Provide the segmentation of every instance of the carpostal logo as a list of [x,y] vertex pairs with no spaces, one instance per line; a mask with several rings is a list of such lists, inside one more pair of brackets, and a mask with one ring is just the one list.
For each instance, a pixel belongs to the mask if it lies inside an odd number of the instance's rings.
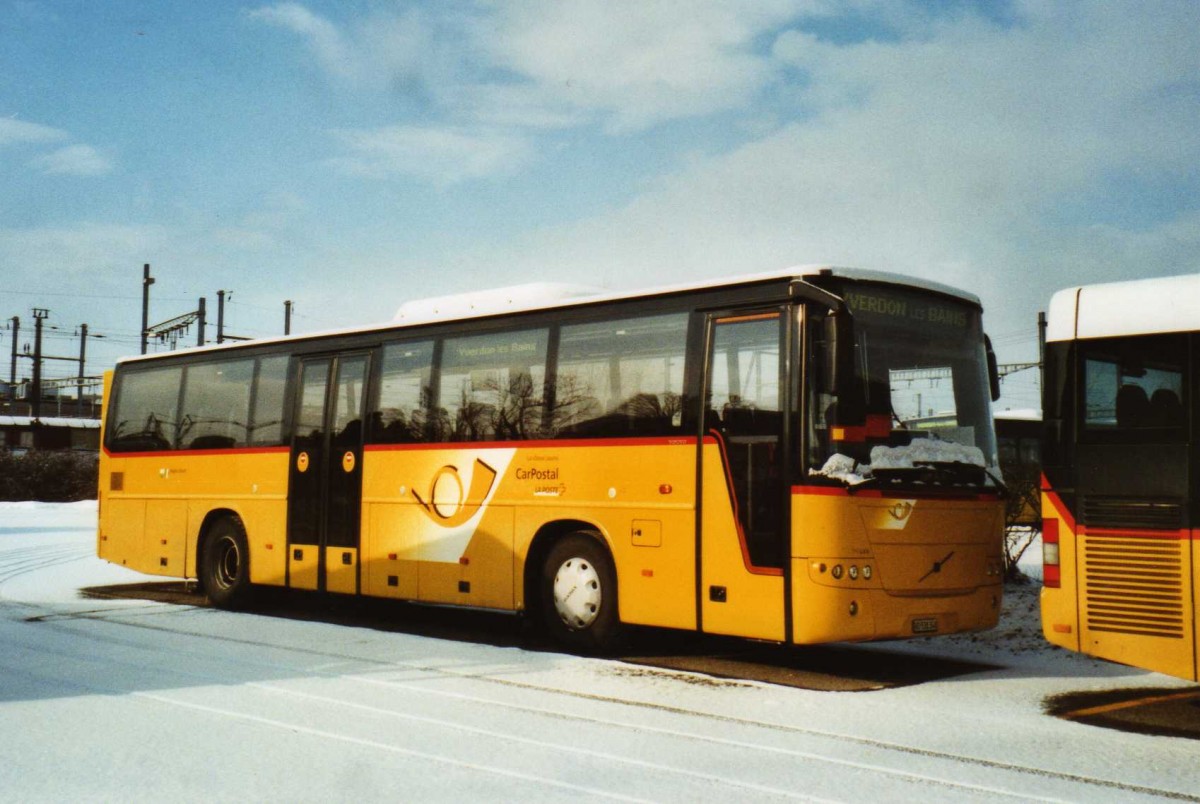
[[477,456],[465,469],[458,463],[444,465],[434,472],[426,491],[410,490],[429,523],[420,535],[422,560],[450,563],[458,562],[477,530],[489,503],[494,496],[515,453],[516,449],[499,449],[486,452],[486,459]]
[[445,527],[455,527],[466,522],[480,509],[495,483],[497,471],[481,459],[476,458],[469,487],[464,496],[464,484],[455,465],[444,465],[434,476],[428,492],[424,497],[414,489],[412,493],[434,522]]
[[871,506],[863,511],[864,522],[868,527],[879,530],[904,530],[910,522],[916,507],[917,500],[890,500],[882,506]]
[[515,472],[516,480],[551,481],[559,479],[559,470],[556,466],[549,468],[518,468]]

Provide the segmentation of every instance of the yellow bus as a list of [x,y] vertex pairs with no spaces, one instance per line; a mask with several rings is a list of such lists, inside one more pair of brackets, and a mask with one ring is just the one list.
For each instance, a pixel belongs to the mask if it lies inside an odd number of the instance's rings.
[[[622,295],[584,295],[569,286],[531,285],[405,304],[388,325],[124,359],[108,379],[100,481],[99,556],[146,573],[197,579],[216,606],[241,607],[258,585],[520,612],[539,618],[557,639],[582,650],[607,647],[626,623],[795,643],[885,639],[989,628],[997,621],[1001,598],[1003,513],[991,412],[995,373],[978,298],[939,284],[856,270],[800,268],[781,273]],[[923,371],[938,378],[919,399],[949,414],[939,427],[917,429],[912,387]]]
[[1051,298],[1046,333],[1043,405],[1045,424],[1042,479],[1043,555],[1042,626],[1047,640],[1070,650],[1195,681],[1200,680],[1195,585],[1200,569],[1193,495],[1198,457],[1196,409],[1197,348],[1200,329],[1200,274],[1082,286],[1059,291]]

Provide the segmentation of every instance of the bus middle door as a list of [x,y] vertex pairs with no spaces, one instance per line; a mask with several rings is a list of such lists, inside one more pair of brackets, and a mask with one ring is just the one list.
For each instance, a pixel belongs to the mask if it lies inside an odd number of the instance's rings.
[[329,357],[305,358],[300,361],[300,376],[294,421],[288,501],[288,574],[290,587],[353,594],[359,592],[359,558],[362,480],[363,429],[369,362],[366,352]]
[[780,641],[787,640],[784,568],[788,551],[789,514],[784,488],[787,466],[785,411],[789,409],[786,375],[790,307],[711,313],[708,320],[701,462],[702,491],[700,601],[702,631]]

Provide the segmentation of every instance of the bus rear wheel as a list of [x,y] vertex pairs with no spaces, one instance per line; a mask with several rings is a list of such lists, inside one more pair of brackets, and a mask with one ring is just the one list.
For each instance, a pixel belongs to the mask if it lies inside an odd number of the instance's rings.
[[240,520],[234,517],[223,517],[210,527],[200,559],[200,578],[211,602],[217,607],[229,609],[244,608],[249,601],[251,589],[249,571],[249,554],[246,535]]
[[601,652],[609,650],[615,646],[620,629],[618,613],[616,576],[611,559],[597,536],[586,532],[576,532],[560,540],[550,549],[543,566],[540,587],[540,608],[546,628],[552,637],[563,644],[576,649]]

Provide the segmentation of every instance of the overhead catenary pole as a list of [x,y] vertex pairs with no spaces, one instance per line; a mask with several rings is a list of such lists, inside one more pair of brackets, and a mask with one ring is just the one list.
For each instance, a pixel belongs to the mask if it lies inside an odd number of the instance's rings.
[[285,336],[290,334],[293,303],[291,300],[285,300],[284,304],[285,310],[284,332]]
[[80,344],[77,391],[76,402],[76,416],[82,416],[83,391],[83,384],[85,373],[86,349],[86,344],[88,333],[88,326],[86,323],[81,325],[80,330]]
[[220,344],[224,342],[224,315],[226,292],[224,289],[217,292],[218,298],[218,310],[217,333],[217,343]]
[[10,385],[15,389],[17,377],[18,339],[20,324],[20,320],[18,316],[12,317],[12,354],[10,374]]
[[33,308],[33,314],[35,321],[35,332],[34,361],[32,383],[30,394],[31,417],[35,419],[40,418],[41,406],[42,341],[43,321],[48,315],[48,309],[42,308]]
[[205,346],[206,310],[206,297],[200,297],[198,301],[198,306],[197,310],[198,318],[198,331],[197,346]]
[[156,281],[150,275],[150,264],[146,263],[144,267],[143,281],[142,308],[141,345],[141,354],[146,354],[147,350],[149,323],[149,306],[150,286]]

